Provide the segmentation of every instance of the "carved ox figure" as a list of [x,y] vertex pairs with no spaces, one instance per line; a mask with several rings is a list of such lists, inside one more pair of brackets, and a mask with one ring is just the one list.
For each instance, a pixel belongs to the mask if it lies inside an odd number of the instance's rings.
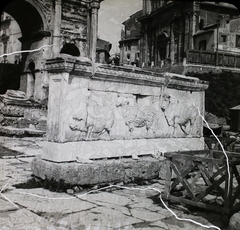
[[197,121],[198,112],[197,108],[191,103],[186,101],[183,103],[176,99],[172,99],[170,95],[166,94],[165,93],[162,97],[161,110],[163,111],[166,121],[169,126],[173,128],[173,132],[170,134],[175,137],[177,128],[178,126],[186,136],[192,136],[197,130],[196,119]]

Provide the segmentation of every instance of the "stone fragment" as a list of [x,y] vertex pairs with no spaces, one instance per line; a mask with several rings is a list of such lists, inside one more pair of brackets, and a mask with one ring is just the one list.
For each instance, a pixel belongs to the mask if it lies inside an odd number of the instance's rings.
[[74,194],[74,190],[72,189],[67,189],[66,193],[67,191],[67,194],[73,195]]
[[239,230],[240,228],[240,212],[236,212],[238,213],[233,214],[230,219],[229,224],[228,230]]
[[72,189],[76,192],[80,192],[80,190],[78,186],[76,186]]
[[210,204],[215,202],[216,198],[216,196],[208,194],[208,195],[203,198],[203,201]]
[[216,198],[216,202],[218,205],[222,205],[224,203],[224,199],[220,196]]
[[6,212],[10,211],[17,210],[17,207],[10,203],[9,201],[5,200],[4,200],[0,198],[0,213]]
[[133,160],[138,160],[139,158],[137,154],[133,154],[132,157]]

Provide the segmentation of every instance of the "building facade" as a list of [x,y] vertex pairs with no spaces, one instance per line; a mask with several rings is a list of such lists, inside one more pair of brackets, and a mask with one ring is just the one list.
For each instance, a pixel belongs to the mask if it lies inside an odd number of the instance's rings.
[[106,64],[109,62],[110,53],[111,47],[112,49],[112,44],[107,41],[106,41],[102,39],[98,38],[97,40],[96,55],[96,61],[97,63]]
[[[171,63],[171,65],[181,65],[188,61],[188,55],[189,51],[206,51],[214,53],[223,50],[239,52],[238,46],[239,36],[236,29],[239,25],[239,21],[238,18],[240,13],[236,7],[228,3],[199,1],[169,1],[143,0],[143,15],[138,20],[142,24],[141,31],[140,60],[145,65],[158,66],[162,67],[167,63]],[[190,59],[192,57],[190,53]]]
[[140,48],[140,41],[141,33],[140,35],[141,29],[141,24],[138,20],[138,19],[142,14],[142,10],[141,10],[130,16],[130,18],[122,23],[124,27],[123,27],[121,35],[121,40],[119,41],[120,55],[120,64],[127,65],[134,65],[139,66]]

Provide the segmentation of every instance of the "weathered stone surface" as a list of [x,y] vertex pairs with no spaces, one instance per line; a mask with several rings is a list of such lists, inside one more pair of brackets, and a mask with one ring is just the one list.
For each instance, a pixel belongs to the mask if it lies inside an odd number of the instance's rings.
[[4,199],[1,195],[0,200],[0,213],[5,212],[14,211],[12,210],[17,210],[17,207],[10,203],[9,201],[5,200]]
[[229,225],[228,229],[231,230],[239,230],[240,228],[240,212],[235,213],[230,219],[229,224]]
[[114,210],[110,208],[102,207],[99,207],[92,209],[91,212],[82,212],[75,214],[68,215],[68,216],[63,218],[58,221],[60,227],[61,222],[68,226],[74,225],[79,227],[76,229],[82,229],[78,226],[81,225],[83,229],[120,229],[128,228],[132,228],[131,224],[142,222],[142,221],[136,218],[126,215],[125,215],[119,211]]
[[35,137],[41,137],[45,135],[46,133],[45,131],[39,130],[34,130],[27,128],[16,128],[8,126],[4,126],[6,127],[0,127],[0,134],[1,136],[16,137],[25,137],[30,136]]
[[127,197],[125,197],[121,195],[115,194],[114,194],[107,192],[102,191],[101,193],[92,194],[88,194],[85,196],[81,196],[81,194],[78,195],[79,198],[85,200],[85,201],[90,200],[94,203],[100,205],[112,204],[113,205],[125,206],[129,204],[132,201]]
[[138,160],[127,159],[109,160],[99,160],[92,163],[85,164],[75,163],[55,163],[43,160],[39,157],[36,157],[33,161],[31,166],[33,174],[43,179],[46,177],[49,179],[54,178],[57,182],[61,179],[68,183],[73,184],[85,185],[98,184],[112,182],[119,182],[123,181],[128,182],[140,179],[146,180],[147,179],[157,178],[160,165],[160,163],[157,159],[150,157],[142,157]]
[[60,228],[55,228],[54,225],[38,215],[26,209],[22,209],[14,212],[10,212],[3,214],[5,215],[0,215],[0,217],[1,229],[5,230],[14,229],[37,229],[58,229]]
[[[32,211],[36,213],[53,213],[60,212],[61,215],[68,214],[74,212],[79,212],[84,210],[88,210],[96,207],[96,205],[84,200],[80,200],[73,196],[71,196],[65,193],[61,193],[51,192],[47,190],[37,188],[39,189],[19,189],[13,193],[4,193],[12,202],[15,202],[20,205],[27,208]],[[29,194],[35,194],[34,196]]]
[[147,216],[144,213],[145,209],[143,208],[136,208],[131,211],[132,216],[139,219],[143,221],[157,221],[157,220],[165,218],[165,216],[158,213],[153,212],[149,212]]
[[141,156],[142,155],[149,155],[158,156],[160,152],[164,153],[165,152],[177,151],[181,150],[185,151],[192,150],[200,150],[204,148],[204,142],[203,138],[164,138],[160,139],[147,139],[125,140],[118,140],[106,141],[102,140],[96,141],[90,141],[68,142],[64,143],[48,142],[43,142],[43,147],[42,158],[48,160],[56,162],[74,161],[78,158],[89,159],[96,159],[116,157],[130,156],[135,155]]

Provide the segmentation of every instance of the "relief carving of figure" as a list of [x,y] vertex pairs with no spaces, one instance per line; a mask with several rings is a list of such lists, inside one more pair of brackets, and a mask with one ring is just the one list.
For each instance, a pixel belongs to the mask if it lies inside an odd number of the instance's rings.
[[169,126],[173,128],[173,133],[172,131],[171,136],[176,136],[177,127],[180,127],[180,130],[187,136],[191,136],[195,134],[195,136],[197,131],[196,119],[197,121],[198,112],[197,108],[190,102],[181,102],[178,100],[174,100],[171,96],[167,94],[163,94],[162,98],[161,109],[163,111],[166,121],[168,125]]
[[116,104],[117,107],[121,109],[121,113],[124,119],[125,123],[128,127],[129,128],[129,132],[133,133],[134,128],[138,128],[145,127],[147,131],[150,129],[156,117],[156,113],[153,108],[149,107],[149,106],[129,105],[129,101],[127,98],[123,98],[118,95],[118,100]]

